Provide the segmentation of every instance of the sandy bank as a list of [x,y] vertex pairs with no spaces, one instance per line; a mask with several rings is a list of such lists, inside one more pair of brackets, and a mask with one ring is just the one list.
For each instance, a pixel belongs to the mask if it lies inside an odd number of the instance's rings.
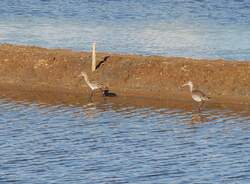
[[58,93],[63,93],[86,94],[89,90],[84,81],[77,76],[82,71],[86,71],[89,75],[90,79],[101,82],[109,87],[111,91],[116,93],[121,96],[135,96],[150,97],[163,99],[170,98],[168,99],[190,100],[190,96],[187,89],[180,89],[181,85],[188,80],[192,80],[195,86],[212,97],[211,103],[217,102],[230,103],[250,104],[250,62],[227,61],[219,60],[201,60],[185,58],[150,56],[122,55],[106,53],[97,53],[98,68],[95,72],[91,73],[91,53],[83,52],[74,52],[69,50],[57,49],[48,49],[35,47],[10,45],[5,44],[0,46],[0,87],[16,90],[23,89],[31,91],[52,91]]

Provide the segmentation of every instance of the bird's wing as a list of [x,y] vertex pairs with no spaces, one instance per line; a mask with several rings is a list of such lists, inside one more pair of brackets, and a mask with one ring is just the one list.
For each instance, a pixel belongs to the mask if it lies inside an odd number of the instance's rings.
[[195,95],[199,96],[204,100],[208,100],[209,99],[206,94],[205,95],[202,91],[198,90],[194,90],[191,92]]
[[91,83],[93,86],[94,87],[97,89],[99,88],[103,88],[104,86],[102,83],[94,81],[95,82],[91,82]]

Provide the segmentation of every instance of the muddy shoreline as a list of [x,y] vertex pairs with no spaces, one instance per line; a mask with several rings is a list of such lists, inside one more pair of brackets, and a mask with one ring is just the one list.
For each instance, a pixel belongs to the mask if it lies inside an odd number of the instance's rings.
[[193,81],[195,87],[207,93],[212,99],[210,103],[225,103],[250,105],[250,62],[197,59],[174,57],[146,56],[128,55],[124,55],[109,53],[97,53],[97,65],[100,64],[95,72],[91,72],[91,53],[87,52],[75,52],[70,50],[60,49],[49,49],[30,46],[21,46],[6,44],[0,45],[0,88],[3,90],[25,90],[31,93],[40,92],[68,93],[78,95],[87,95],[89,90],[84,81],[78,76],[82,70],[88,73],[90,80],[98,81],[109,87],[111,91],[120,96],[149,97],[147,98],[167,99],[191,101],[190,95],[187,88],[181,89],[180,86],[184,83],[189,80]]

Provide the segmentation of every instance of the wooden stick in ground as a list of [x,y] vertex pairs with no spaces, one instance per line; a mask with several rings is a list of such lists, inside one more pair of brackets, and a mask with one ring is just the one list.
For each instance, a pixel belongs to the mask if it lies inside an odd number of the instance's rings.
[[92,71],[93,73],[96,69],[96,43],[93,43],[92,48]]

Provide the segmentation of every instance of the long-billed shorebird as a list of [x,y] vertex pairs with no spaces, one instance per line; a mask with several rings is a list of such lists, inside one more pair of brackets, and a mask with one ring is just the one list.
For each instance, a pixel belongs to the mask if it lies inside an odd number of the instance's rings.
[[96,90],[100,90],[101,93],[103,93],[103,90],[104,86],[100,83],[94,81],[92,82],[89,81],[88,76],[85,72],[80,72],[82,73],[78,76],[80,77],[84,77],[84,79],[87,84],[91,90],[90,97],[91,99],[93,95]]
[[183,85],[182,86],[182,87],[189,86],[191,94],[193,100],[199,103],[199,110],[200,112],[201,108],[205,102],[209,100],[210,98],[201,91],[193,88],[193,83],[190,81],[188,82]]

